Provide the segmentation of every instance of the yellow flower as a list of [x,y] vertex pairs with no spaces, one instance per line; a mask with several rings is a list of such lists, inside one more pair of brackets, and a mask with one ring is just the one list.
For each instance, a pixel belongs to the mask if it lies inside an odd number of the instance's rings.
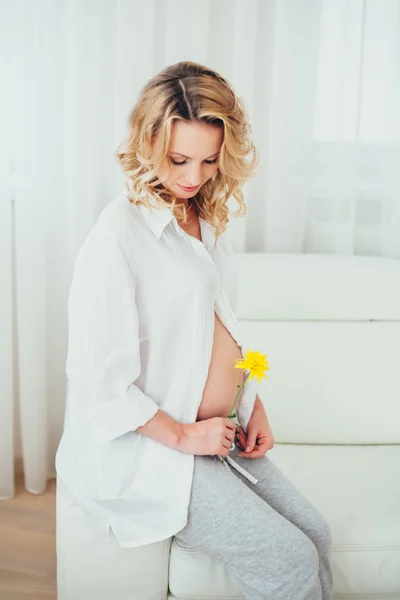
[[252,351],[248,349],[244,356],[244,358],[236,360],[235,363],[234,368],[238,368],[249,371],[249,378],[251,382],[255,376],[260,384],[262,378],[268,379],[263,371],[269,370],[268,361],[266,355],[262,355],[259,351]]

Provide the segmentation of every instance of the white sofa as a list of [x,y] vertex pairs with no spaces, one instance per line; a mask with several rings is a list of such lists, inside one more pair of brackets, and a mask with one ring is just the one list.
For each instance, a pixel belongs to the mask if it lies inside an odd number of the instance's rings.
[[[269,380],[260,385],[259,393],[266,406],[276,441],[275,448],[267,454],[315,505],[330,524],[333,538],[333,559],[335,598],[365,600],[400,600],[400,260],[322,255],[239,254],[240,279],[238,313],[244,338],[249,347],[267,353],[270,364]],[[73,500],[59,493],[57,501],[58,600],[80,600],[91,598],[98,600],[238,600],[243,598],[234,579],[205,555],[176,543],[175,538],[137,549],[121,549],[101,541]]]

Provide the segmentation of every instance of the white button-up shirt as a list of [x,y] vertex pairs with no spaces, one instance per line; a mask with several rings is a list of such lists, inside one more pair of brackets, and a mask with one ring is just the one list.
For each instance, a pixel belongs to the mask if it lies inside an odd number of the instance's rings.
[[[56,457],[56,467],[59,478],[107,535],[111,526],[120,546],[140,546],[170,537],[186,525],[190,496],[194,457],[162,444],[137,432],[160,408],[181,424],[195,422],[208,374],[212,350],[215,318],[214,311],[244,352],[234,308],[237,283],[235,257],[225,231],[217,240],[214,236],[215,227],[200,218],[202,242],[186,233],[178,224],[170,209],[154,210],[130,202],[123,189],[105,208],[78,253],[68,302],[69,342],[66,368],[68,384],[65,426]],[[246,428],[255,402],[255,387],[248,379],[236,410],[241,424]]]

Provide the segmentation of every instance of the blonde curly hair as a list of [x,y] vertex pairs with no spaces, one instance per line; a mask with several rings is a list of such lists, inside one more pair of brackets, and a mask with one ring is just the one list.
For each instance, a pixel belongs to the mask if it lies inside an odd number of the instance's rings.
[[[141,91],[139,98],[129,116],[129,136],[117,149],[116,156],[124,172],[127,181],[128,197],[131,202],[170,208],[178,220],[186,220],[187,212],[185,205],[181,203],[176,204],[176,195],[162,186],[157,174],[167,154],[174,120],[197,121],[224,128],[224,133],[217,172],[200,189],[190,201],[199,216],[215,226],[217,238],[226,228],[230,215],[239,216],[245,215],[247,210],[241,189],[244,183],[254,175],[259,165],[259,154],[251,139],[251,130],[243,101],[237,97],[228,81],[213,70],[194,62],[184,61],[167,67],[148,81]],[[227,201],[232,195],[239,205],[238,211],[229,211]],[[156,156],[152,156],[152,143],[157,135],[160,141],[159,150]]]

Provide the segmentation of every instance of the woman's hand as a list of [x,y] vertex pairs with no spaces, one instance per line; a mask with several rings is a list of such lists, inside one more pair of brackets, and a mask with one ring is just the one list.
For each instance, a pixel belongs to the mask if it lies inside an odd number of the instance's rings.
[[274,440],[273,436],[264,407],[258,395],[247,427],[247,435],[240,427],[237,432],[237,439],[242,450],[238,455],[248,458],[258,458],[264,456],[267,451],[273,448],[274,444]]
[[196,455],[219,455],[223,457],[227,456],[234,440],[236,427],[234,422],[230,419],[226,417],[214,417],[209,419],[181,425],[181,430],[182,434],[177,449],[184,453]]

